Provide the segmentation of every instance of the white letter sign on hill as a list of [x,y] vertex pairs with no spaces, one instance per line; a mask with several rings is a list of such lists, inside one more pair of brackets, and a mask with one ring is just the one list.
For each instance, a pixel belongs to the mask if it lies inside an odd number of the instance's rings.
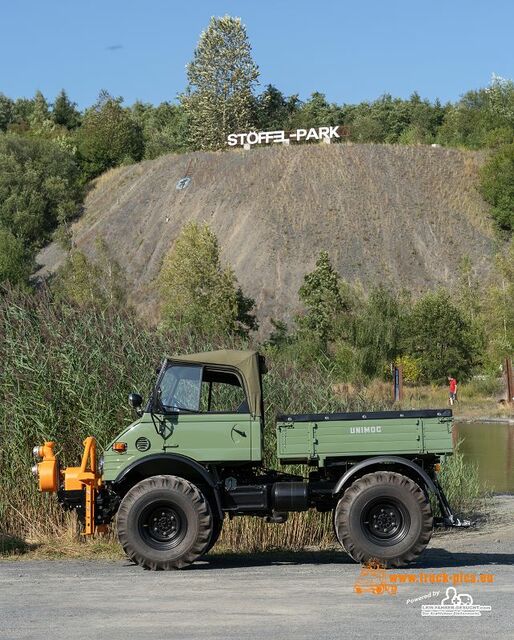
[[309,141],[322,141],[329,142],[334,139],[339,139],[343,136],[347,136],[348,132],[347,128],[340,125],[336,126],[323,126],[315,128],[305,129],[299,129],[288,132],[283,130],[271,131],[253,131],[245,133],[233,133],[228,135],[227,140],[228,146],[253,146],[259,144],[282,143]]

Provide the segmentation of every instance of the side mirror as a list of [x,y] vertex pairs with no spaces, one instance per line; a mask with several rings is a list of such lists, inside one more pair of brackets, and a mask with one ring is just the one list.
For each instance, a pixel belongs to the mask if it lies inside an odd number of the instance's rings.
[[143,399],[141,395],[137,393],[133,392],[129,394],[128,399],[129,403],[138,413],[143,402]]

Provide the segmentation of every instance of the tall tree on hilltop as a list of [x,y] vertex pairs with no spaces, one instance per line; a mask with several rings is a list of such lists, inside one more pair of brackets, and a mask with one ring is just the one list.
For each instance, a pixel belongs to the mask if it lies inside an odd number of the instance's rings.
[[251,48],[245,27],[239,18],[225,16],[220,18],[212,17],[207,29],[201,34],[193,59],[187,67],[188,87],[180,99],[188,114],[190,141],[193,147],[199,149],[218,149],[224,147],[229,133],[251,129],[254,107],[253,87],[258,81],[259,71],[251,56]]
[[52,129],[53,124],[50,117],[48,102],[41,91],[37,90],[33,100],[33,107],[29,119],[31,129],[35,134],[40,134]]
[[55,124],[63,126],[69,129],[76,129],[80,124],[80,112],[76,109],[77,105],[70,100],[65,90],[63,88],[55,99],[52,111],[52,117]]

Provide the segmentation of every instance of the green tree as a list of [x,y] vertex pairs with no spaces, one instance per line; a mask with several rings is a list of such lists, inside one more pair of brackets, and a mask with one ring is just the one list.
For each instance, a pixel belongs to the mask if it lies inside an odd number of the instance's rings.
[[270,333],[267,343],[269,345],[272,347],[282,348],[286,345],[290,343],[291,339],[288,333],[288,327],[286,322],[272,318],[270,318],[270,322],[273,329]]
[[339,276],[333,267],[327,251],[321,251],[317,260],[314,270],[304,276],[304,281],[299,290],[299,297],[306,310],[305,315],[297,317],[297,322],[300,332],[306,332],[311,333],[321,340],[322,344],[326,346],[327,341],[333,337],[335,325],[339,314],[347,309],[341,293],[341,284]]
[[401,352],[401,346],[404,329],[405,301],[400,296],[380,285],[373,288],[355,323],[355,344],[359,351],[359,357],[360,369],[365,376],[371,377],[380,375],[387,364],[394,362]]
[[132,107],[133,117],[141,128],[143,133],[144,155],[145,159],[152,159],[165,154],[187,151],[188,149],[186,112],[182,106],[165,102],[155,107],[150,104],[137,102]]
[[236,333],[242,336],[247,336],[250,331],[258,331],[259,325],[255,313],[255,301],[252,297],[245,296],[241,287],[238,287],[236,293],[237,315],[237,328]]
[[254,100],[252,91],[259,77],[259,71],[251,56],[251,47],[247,36],[246,29],[239,18],[225,16],[220,18],[212,17],[207,29],[201,34],[192,62],[187,66],[188,88],[180,98],[187,114],[190,140],[193,147],[199,149],[216,149],[225,148],[228,133],[246,130],[253,126]]
[[448,107],[444,120],[438,134],[438,140],[444,144],[451,145],[463,145],[473,148],[479,148],[484,146],[495,147],[514,142],[514,82],[493,75],[492,82],[488,87],[470,91],[465,94],[458,103]]
[[480,341],[471,323],[457,306],[453,303],[449,293],[443,290],[427,293],[416,302],[408,319],[405,342],[408,354],[418,359],[423,379],[430,382],[443,382],[450,372],[460,379],[467,379],[480,360]]
[[250,312],[255,302],[244,296],[239,288],[232,268],[221,266],[218,241],[215,235],[206,224],[191,223],[185,225],[170,252],[165,256],[159,277],[159,285],[163,326],[180,332],[185,330],[197,335],[209,336],[235,334],[247,334],[251,329],[256,328],[255,319]]
[[29,117],[29,121],[31,133],[38,135],[45,135],[51,132],[54,125],[51,118],[48,103],[42,92],[38,90],[34,96],[32,109]]
[[299,103],[299,99],[297,95],[285,97],[283,93],[270,83],[259,96],[256,103],[256,111],[255,120],[257,125],[260,130],[278,130],[291,128],[290,121],[297,110]]
[[510,233],[514,232],[514,143],[502,147],[495,153],[491,157],[482,169],[481,174],[480,190],[485,199],[493,206],[492,214],[499,228]]
[[79,183],[80,171],[74,155],[50,140],[23,137],[9,133],[0,136],[0,225],[8,229],[23,242],[25,248],[29,250],[41,247],[48,239],[58,225],[71,219],[75,214],[82,197],[82,189]]
[[80,124],[80,112],[76,109],[77,105],[70,100],[64,89],[62,89],[57,96],[53,105],[52,114],[52,118],[55,124],[62,126],[70,130],[76,129]]
[[132,116],[131,111],[122,107],[122,98],[114,98],[106,92],[102,91],[96,104],[85,112],[82,125],[78,131],[78,151],[83,163],[85,178],[90,179],[95,177],[105,170],[119,165],[124,162],[132,162],[139,161],[143,155],[143,137],[141,128]]
[[295,128],[307,128],[326,125],[339,125],[341,120],[340,113],[340,109],[337,105],[328,103],[324,94],[319,92],[314,92],[309,99],[298,107],[292,119],[292,126]]
[[26,98],[17,98],[14,103],[12,112],[13,118],[13,122],[21,126],[21,128],[28,128],[30,119],[34,108],[34,100]]
[[9,126],[13,120],[13,116],[14,102],[10,98],[6,96],[2,93],[0,93],[0,131],[6,131]]
[[84,253],[76,249],[71,251],[62,267],[58,271],[52,283],[52,287],[58,298],[68,302],[72,302],[80,306],[88,306],[102,309],[113,308],[123,309],[127,302],[126,292],[127,286],[125,274],[117,261],[113,258],[105,241],[98,239],[95,244],[96,254],[93,259],[88,258]]
[[504,356],[511,356],[514,351],[514,239],[512,239],[507,247],[496,256],[495,267],[493,275],[493,280],[487,289],[484,298],[483,320],[488,338],[487,348],[489,363],[492,369],[496,371]]
[[28,258],[22,241],[14,236],[11,232],[0,227],[0,284],[4,284],[8,282],[13,285],[22,284],[26,282],[31,271],[31,262]]

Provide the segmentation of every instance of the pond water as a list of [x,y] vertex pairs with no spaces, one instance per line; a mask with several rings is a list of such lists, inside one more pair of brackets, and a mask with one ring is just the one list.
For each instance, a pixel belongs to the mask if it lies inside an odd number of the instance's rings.
[[454,430],[454,443],[458,440],[462,440],[461,451],[467,460],[477,462],[481,483],[488,489],[498,493],[509,493],[514,494],[514,424],[498,423],[455,423]]

